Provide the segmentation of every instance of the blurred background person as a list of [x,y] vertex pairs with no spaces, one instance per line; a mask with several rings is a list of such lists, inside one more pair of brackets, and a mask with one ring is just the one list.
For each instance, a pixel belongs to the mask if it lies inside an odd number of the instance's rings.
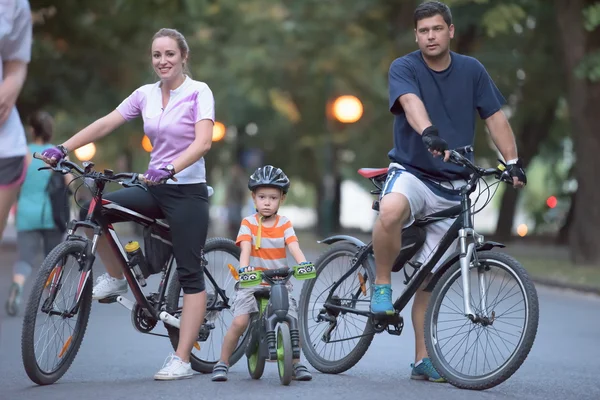
[[25,178],[27,146],[24,129],[15,105],[25,81],[27,73],[27,66],[31,57],[32,29],[32,21],[30,7],[28,0],[15,0],[17,1],[0,2],[0,145],[0,240],[2,238],[11,207],[15,201],[20,187]]
[[[28,123],[33,141],[28,145],[29,153],[27,160],[28,164],[25,178],[18,197],[16,217],[17,243],[18,258],[13,267],[13,280],[6,303],[7,314],[13,316],[17,314],[20,306],[24,283],[34,267],[41,262],[41,258],[46,256],[50,251],[60,243],[63,237],[64,227],[59,227],[55,221],[52,203],[49,192],[56,190],[65,192],[66,186],[71,177],[69,173],[64,176],[58,175],[58,179],[63,179],[64,186],[50,181],[54,174],[59,174],[50,170],[37,171],[39,167],[45,167],[45,162],[31,157],[34,152],[40,153],[44,150],[53,146],[50,142],[52,138],[54,122],[50,114],[43,111],[38,111],[30,116]],[[68,192],[63,194],[68,197]],[[53,188],[52,184],[58,186]],[[68,208],[66,212],[68,217]]]

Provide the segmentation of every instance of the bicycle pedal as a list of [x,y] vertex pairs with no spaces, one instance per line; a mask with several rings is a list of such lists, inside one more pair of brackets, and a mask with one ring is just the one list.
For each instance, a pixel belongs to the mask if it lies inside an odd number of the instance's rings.
[[110,304],[115,303],[120,295],[114,295],[101,299],[99,299],[98,302],[104,304]]
[[396,314],[389,319],[388,320],[388,325],[386,329],[389,334],[397,336],[401,335],[404,325],[403,318],[400,314]]

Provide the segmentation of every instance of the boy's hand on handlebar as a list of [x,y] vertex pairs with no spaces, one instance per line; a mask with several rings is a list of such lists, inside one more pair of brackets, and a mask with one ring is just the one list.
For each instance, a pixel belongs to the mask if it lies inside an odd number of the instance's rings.
[[243,274],[241,273],[250,272],[254,269],[252,267],[248,266],[244,267],[240,267],[238,270],[238,273]]
[[302,262],[300,262],[299,265],[304,266],[314,266],[312,262],[306,261]]

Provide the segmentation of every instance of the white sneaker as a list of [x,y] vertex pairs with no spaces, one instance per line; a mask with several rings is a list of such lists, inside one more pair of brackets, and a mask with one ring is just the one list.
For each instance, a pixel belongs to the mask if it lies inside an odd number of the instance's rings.
[[187,363],[183,362],[180,358],[174,354],[170,354],[165,361],[163,368],[154,375],[154,380],[175,380],[188,378],[192,377],[193,374],[191,366],[191,363]]
[[128,289],[126,279],[116,279],[105,273],[97,278],[95,286],[93,287],[92,296],[92,300],[98,300],[103,299],[110,296],[120,294],[127,293]]

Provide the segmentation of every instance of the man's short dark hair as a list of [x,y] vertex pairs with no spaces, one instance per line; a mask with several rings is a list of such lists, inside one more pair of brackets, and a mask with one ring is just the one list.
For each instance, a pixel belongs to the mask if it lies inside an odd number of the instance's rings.
[[423,19],[432,17],[436,15],[441,15],[449,27],[452,23],[452,17],[451,12],[448,6],[442,2],[436,1],[426,1],[417,7],[414,12],[414,25],[416,29],[418,21]]

